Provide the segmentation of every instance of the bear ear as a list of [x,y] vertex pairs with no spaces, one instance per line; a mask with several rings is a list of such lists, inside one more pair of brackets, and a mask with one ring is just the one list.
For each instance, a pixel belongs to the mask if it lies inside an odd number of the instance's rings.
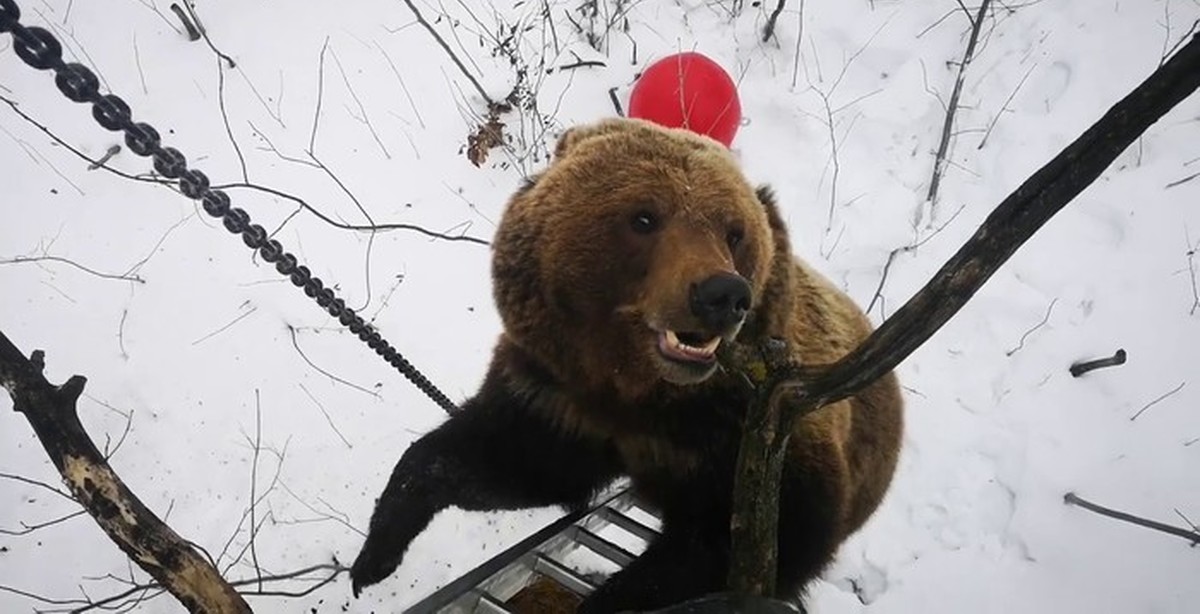
[[556,158],[563,158],[567,153],[571,149],[579,142],[587,138],[589,130],[587,127],[575,127],[567,130],[560,136],[556,146],[554,154]]
[[773,230],[786,232],[779,209],[773,188],[767,185],[761,185],[755,191],[756,197],[766,210],[770,224]]
[[619,132],[635,130],[640,127],[637,122],[625,119],[608,119],[593,124],[569,128],[560,136],[555,149],[555,158],[561,158],[565,156],[579,144],[593,138],[613,134]]
[[790,254],[790,243],[786,226],[778,207],[773,189],[769,186],[763,185],[757,188],[755,192],[757,198],[766,210],[769,225],[775,238],[776,249],[785,254]]
[[761,185],[756,189],[755,193],[759,201],[769,210],[776,209],[776,199],[773,188],[768,185]]

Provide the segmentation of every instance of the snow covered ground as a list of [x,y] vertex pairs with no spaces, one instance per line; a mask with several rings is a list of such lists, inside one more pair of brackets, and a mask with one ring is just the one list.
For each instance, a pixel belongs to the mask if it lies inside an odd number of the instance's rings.
[[[751,179],[775,185],[800,252],[882,320],[923,284],[1000,200],[1153,70],[1200,16],[1197,0],[994,2],[965,82],[947,173],[934,208],[925,201],[943,119],[971,25],[957,1],[790,1],[767,44],[759,35],[774,2],[631,2],[612,30],[604,25],[617,0],[603,1],[594,28],[577,9],[585,2],[417,2],[490,96],[505,96],[521,67],[539,107],[504,116],[515,147],[475,169],[462,153],[482,100],[403,2],[287,3],[212,1],[196,7],[213,43],[237,63],[224,67],[205,42],[189,43],[167,1],[86,2],[21,0],[25,24],[51,27],[77,57],[217,183],[253,183],[298,195],[334,222],[403,223],[489,239],[507,196],[564,127],[614,115],[609,89],[623,102],[639,69],[666,53],[696,49],[722,62],[739,81],[745,119],[735,146]],[[1200,97],[1194,96],[1163,119],[1011,260],[961,313],[898,369],[910,404],[902,465],[886,503],[811,592],[813,612],[1189,612],[1200,604],[1200,554],[1185,541],[1063,505],[1065,492],[1179,526],[1200,520],[1199,309],[1200,185],[1200,161]],[[88,164],[4,105],[0,107],[0,329],[23,349],[45,349],[49,379],[90,378],[79,412],[98,442],[122,443],[112,463],[136,493],[183,535],[208,550],[232,579],[285,572],[355,556],[375,498],[404,447],[444,419],[444,413],[173,189],[87,168]],[[500,325],[491,303],[487,247],[395,230],[373,234],[339,229],[276,194],[234,187],[233,200],[279,237],[456,401],[474,392]],[[20,535],[9,533],[74,512],[76,504],[10,475],[57,485],[58,477],[22,418],[0,394],[0,612],[62,608],[15,592],[56,600],[102,599],[145,579],[85,516]],[[303,598],[253,597],[256,611],[397,611],[556,517],[554,509],[500,514],[445,513],[414,543],[400,572],[354,601],[344,576]],[[97,158],[118,141],[11,53],[11,37],[0,35],[0,95],[86,156]],[[1072,379],[1069,364],[1127,349],[1129,364]],[[109,165],[131,175],[150,171],[148,162],[122,149]],[[157,597],[138,611],[179,611],[170,597]],[[890,251],[920,242],[896,257],[875,299]],[[267,585],[268,589],[300,591],[312,581]],[[606,65],[549,71],[584,59]],[[598,51],[571,24],[595,31]],[[257,536],[249,549],[251,493]]]

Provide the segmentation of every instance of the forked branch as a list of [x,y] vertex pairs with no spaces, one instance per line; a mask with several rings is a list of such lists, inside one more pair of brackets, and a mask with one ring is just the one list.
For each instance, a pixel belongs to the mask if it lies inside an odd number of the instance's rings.
[[728,347],[720,358],[727,368],[742,372],[756,389],[756,399],[745,420],[736,476],[731,530],[733,549],[729,588],[740,593],[769,596],[774,593],[778,497],[783,454],[793,422],[822,407],[856,394],[898,365],[956,314],[993,274],[1022,245],[1055,214],[1096,179],[1116,157],[1158,119],[1200,87],[1200,35],[1196,36],[1085,132],[1002,201],[982,225],[933,278],[856,349],[832,365],[801,367],[778,360],[779,349]]

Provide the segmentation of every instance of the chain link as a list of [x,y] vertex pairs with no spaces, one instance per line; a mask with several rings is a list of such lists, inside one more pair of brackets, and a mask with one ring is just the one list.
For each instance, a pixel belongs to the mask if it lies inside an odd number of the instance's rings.
[[111,131],[123,131],[128,148],[139,156],[152,158],[155,170],[166,178],[177,180],[181,193],[199,202],[207,214],[221,220],[224,227],[232,234],[239,234],[246,245],[260,254],[264,261],[274,264],[277,271],[301,289],[331,316],[335,318],[441,407],[451,413],[457,409],[453,402],[367,323],[317,278],[276,240],[270,239],[264,227],[252,222],[244,210],[231,206],[230,198],[223,191],[211,189],[208,177],[201,171],[188,168],[185,156],[175,148],[162,146],[159,132],[148,124],[133,121],[129,106],[118,96],[100,94],[98,78],[90,69],[79,63],[63,63],[62,46],[52,33],[42,28],[23,26],[20,22],[20,11],[15,0],[0,0],[0,32],[10,32],[14,39],[13,48],[22,61],[39,70],[54,70],[56,87],[73,102],[92,104],[92,116],[103,127]]

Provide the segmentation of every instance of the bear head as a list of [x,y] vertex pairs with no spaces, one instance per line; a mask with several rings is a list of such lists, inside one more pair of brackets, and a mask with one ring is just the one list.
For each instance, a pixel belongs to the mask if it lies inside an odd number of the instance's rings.
[[552,378],[572,389],[612,394],[622,401],[635,401],[664,388],[692,386],[708,379],[717,368],[715,352],[721,342],[733,339],[758,313],[768,288],[779,250],[790,260],[784,232],[768,193],[751,188],[731,153],[720,143],[684,130],[666,129],[640,120],[616,119],[568,130],[559,140],[551,165],[513,195],[495,236],[493,266],[494,296],[505,327],[505,338]]

